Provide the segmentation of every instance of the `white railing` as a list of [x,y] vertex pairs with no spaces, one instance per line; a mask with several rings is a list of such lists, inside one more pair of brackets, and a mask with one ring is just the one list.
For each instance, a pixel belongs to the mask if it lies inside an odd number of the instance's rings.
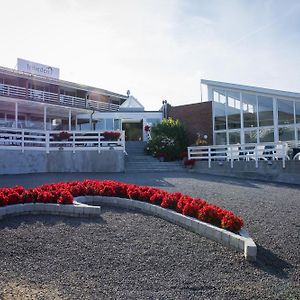
[[24,129],[4,128],[0,128],[0,149],[5,150],[18,150],[24,152],[24,151],[33,150],[45,151],[48,153],[51,151],[71,151],[74,153],[77,151],[99,151],[113,149],[121,150],[125,152],[125,135],[123,131],[119,131],[121,136],[115,141],[109,141],[104,139],[103,131],[99,132],[93,131],[65,131],[69,133],[70,137],[63,140],[57,138],[62,131],[52,131],[32,130]]
[[110,103],[100,102],[93,100],[87,100],[83,98],[72,96],[42,91],[43,90],[30,89],[26,90],[26,88],[22,87],[15,86],[3,84],[0,84],[0,95],[4,96],[11,97],[23,98],[36,101],[45,102],[55,104],[59,104],[76,107],[92,109],[100,111],[119,111],[119,105],[114,104]]
[[208,167],[211,168],[211,162],[216,160],[219,164],[223,164],[224,160],[230,162],[231,168],[233,168],[234,161],[243,161],[247,162],[254,161],[257,169],[259,161],[269,161],[271,164],[271,160],[281,160],[284,168],[286,160],[290,160],[290,157],[288,156],[289,150],[289,145],[285,142],[279,142],[277,143],[246,144],[226,145],[202,146],[196,146],[188,147],[188,159],[201,160],[208,161]]
[[87,100],[87,108],[94,109],[100,111],[118,111],[119,109],[119,105],[111,103],[100,102],[92,100]]

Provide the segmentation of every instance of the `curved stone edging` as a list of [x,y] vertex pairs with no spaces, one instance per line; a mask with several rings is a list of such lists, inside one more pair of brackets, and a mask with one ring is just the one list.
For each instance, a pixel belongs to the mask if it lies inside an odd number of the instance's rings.
[[50,203],[30,203],[10,205],[5,206],[0,208],[0,219],[10,216],[29,214],[43,214],[60,215],[76,217],[80,216],[93,217],[99,217],[101,212],[101,207],[97,206],[90,206],[82,203],[78,203],[74,202],[76,203],[70,205]]
[[136,210],[152,214],[170,222],[179,225],[200,235],[209,238],[237,251],[243,252],[246,259],[250,261],[256,261],[257,248],[254,242],[246,230],[242,229],[240,230],[239,235],[198,220],[194,218],[183,215],[172,210],[163,208],[159,206],[140,201],[123,198],[99,196],[80,196],[82,197],[77,197],[75,203],[79,203],[97,205],[107,205]]

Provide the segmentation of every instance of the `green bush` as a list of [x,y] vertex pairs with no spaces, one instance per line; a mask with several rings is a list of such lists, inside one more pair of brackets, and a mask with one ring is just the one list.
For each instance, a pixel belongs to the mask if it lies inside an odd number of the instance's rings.
[[147,154],[151,154],[156,157],[164,157],[168,161],[180,159],[180,155],[182,151],[185,151],[188,145],[187,135],[186,130],[183,125],[179,120],[175,120],[171,118],[163,119],[162,122],[155,125],[151,129],[151,139],[145,147],[145,151]]

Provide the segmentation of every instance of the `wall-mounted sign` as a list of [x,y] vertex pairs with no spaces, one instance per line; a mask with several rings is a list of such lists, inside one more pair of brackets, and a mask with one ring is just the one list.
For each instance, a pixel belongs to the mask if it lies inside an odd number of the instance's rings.
[[17,70],[37,75],[49,77],[59,79],[59,68],[57,68],[46,65],[41,64],[26,60],[18,58],[17,61]]

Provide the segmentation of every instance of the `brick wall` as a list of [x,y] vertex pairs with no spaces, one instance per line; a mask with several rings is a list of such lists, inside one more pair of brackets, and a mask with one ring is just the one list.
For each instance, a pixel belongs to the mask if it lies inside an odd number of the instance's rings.
[[203,103],[187,104],[188,105],[174,106],[168,105],[168,109],[167,116],[175,119],[179,119],[185,126],[187,128],[189,140],[191,144],[195,143],[197,138],[197,134],[200,133],[202,137],[206,134],[209,138],[207,140],[209,144],[213,144],[213,132],[212,109],[212,102],[201,102]]

